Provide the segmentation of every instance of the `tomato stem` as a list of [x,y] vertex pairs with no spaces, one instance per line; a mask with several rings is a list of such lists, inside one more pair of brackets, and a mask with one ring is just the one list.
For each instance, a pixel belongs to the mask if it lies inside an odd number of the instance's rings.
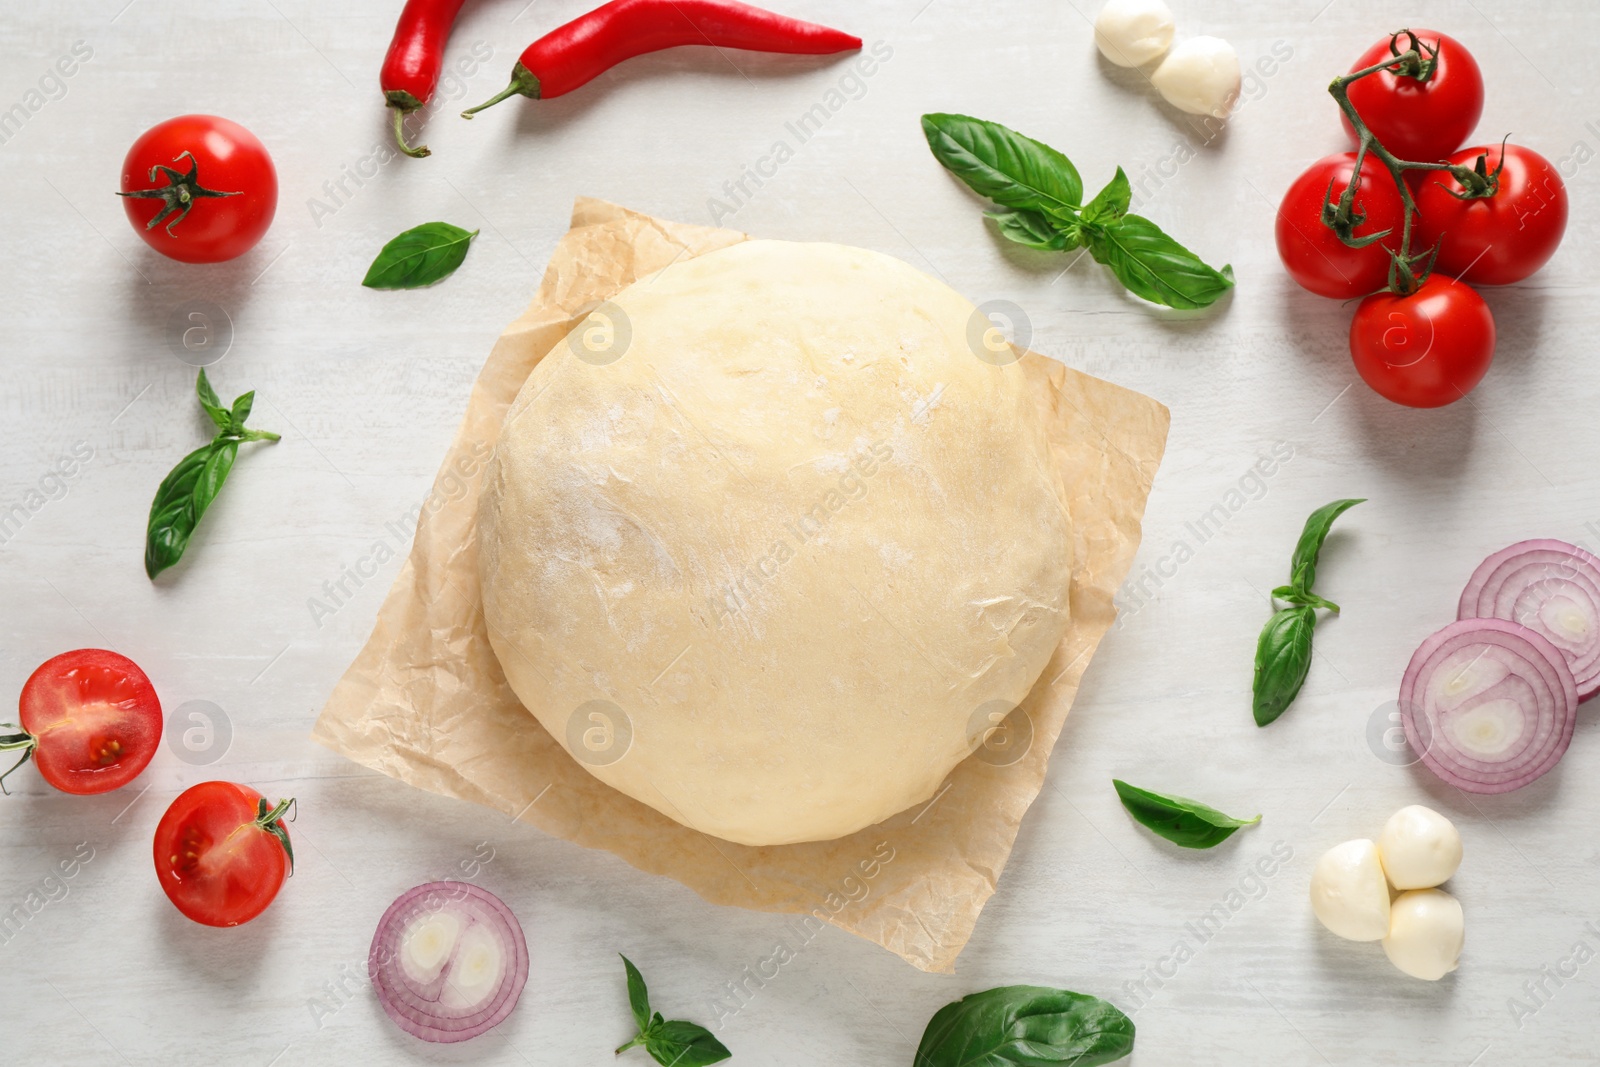
[[145,224],[148,231],[177,211],[177,216],[167,223],[165,230],[171,236],[177,237],[172,229],[188,215],[196,198],[217,198],[241,195],[241,192],[226,192],[207,189],[200,185],[198,174],[198,162],[191,152],[184,150],[172,162],[181,162],[186,156],[189,160],[188,173],[181,173],[172,168],[158,164],[150,168],[149,181],[155,181],[158,175],[165,175],[168,185],[148,189],[117,193],[123,197],[159,199],[164,202],[161,210]]
[[4,784],[5,778],[30,760],[37,745],[37,739],[30,734],[23,734],[8,735],[0,739],[0,750],[9,750],[22,749],[23,753],[20,759],[10,768],[0,775],[0,794],[10,795]]
[[295,798],[281,799],[277,805],[269,810],[266,798],[261,798],[258,803],[258,816],[253,824],[263,831],[272,834],[280,843],[288,856],[291,876],[294,868],[294,860],[293,851],[287,831],[282,825],[283,816],[292,809],[297,810]]

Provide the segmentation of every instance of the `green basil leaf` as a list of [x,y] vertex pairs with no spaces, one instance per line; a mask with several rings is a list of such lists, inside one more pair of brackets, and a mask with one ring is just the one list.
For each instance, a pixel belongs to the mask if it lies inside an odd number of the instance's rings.
[[1090,253],[1096,261],[1108,267],[1129,291],[1146,300],[1177,309],[1193,310],[1209,306],[1235,285],[1231,265],[1216,271],[1162,231],[1152,222],[1140,216],[1128,214],[1113,222],[1086,226]]
[[1085,222],[1108,224],[1126,215],[1131,205],[1131,187],[1123,170],[1119,165],[1113,178],[1084,208],[1082,217]]
[[442,222],[429,222],[404,232],[385,244],[370,266],[362,285],[377,289],[411,289],[429,286],[451,275],[464,261],[470,242],[480,231],[470,231]]
[[984,212],[987,217],[995,221],[1001,234],[1009,240],[1033,249],[1044,251],[1061,251],[1076,247],[1078,242],[1068,234],[1054,228],[1048,218],[1041,213],[1026,210]]
[[181,558],[198,523],[220,490],[230,471],[237,453],[238,441],[222,439],[216,440],[184,457],[162,482],[153,501],[148,521],[145,560],[147,575],[152,579]]
[[1292,605],[1307,605],[1337,612],[1341,611],[1338,605],[1315,594],[1307,592],[1291,585],[1276,587],[1272,592],[1272,597]]
[[664,1067],[704,1067],[730,1058],[732,1054],[709,1030],[691,1022],[670,1019],[653,1028],[646,1036],[646,1051]]
[[1069,221],[1075,217],[1082,199],[1082,181],[1075,167],[1061,152],[1001,125],[962,115],[934,113],[922,115],[921,124],[930,149],[941,164],[973,190],[1007,208],[1036,211]]
[[1315,569],[1321,548],[1334,522],[1343,512],[1365,500],[1364,498],[1338,500],[1317,509],[1308,516],[1292,558],[1290,584],[1304,592],[1310,592],[1315,579]]
[[245,423],[253,408],[254,391],[252,390],[236,398],[229,412],[229,424],[226,428],[234,433],[245,433]]
[[1260,823],[1260,815],[1250,819],[1238,819],[1189,798],[1158,793],[1132,786],[1121,780],[1113,779],[1114,787],[1123,805],[1137,821],[1158,835],[1184,848],[1205,849],[1213,847],[1229,837],[1240,827]]
[[224,406],[207,378],[202,368],[197,377],[196,390],[201,405],[218,429],[226,432],[230,426],[230,410]]
[[651,1015],[646,984],[637,968],[626,957],[622,956],[626,971],[627,989],[631,1009],[639,1031],[647,1031],[650,1027]]
[[940,1009],[928,1023],[914,1061],[914,1067],[1092,1067],[1121,1059],[1132,1052],[1135,1034],[1134,1022],[1111,1004],[1092,996],[1064,990],[1029,986],[1007,986],[969,995]]
[[1289,706],[1298,694],[1308,674],[1312,656],[1312,636],[1315,619],[1315,608],[1308,605],[1281,609],[1269,619],[1260,633],[1255,659],[1253,683],[1253,715],[1258,726],[1265,726],[1276,720]]

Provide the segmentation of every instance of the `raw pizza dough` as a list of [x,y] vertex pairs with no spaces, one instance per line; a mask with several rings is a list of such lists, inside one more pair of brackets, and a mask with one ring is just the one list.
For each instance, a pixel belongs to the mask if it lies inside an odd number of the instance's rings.
[[967,300],[891,256],[839,245],[751,241],[671,265],[600,306],[535,367],[508,413],[487,476],[479,517],[483,602],[492,647],[520,701],[597,778],[687,826],[744,845],[780,844],[839,838],[930,798],[946,775],[1030,689],[1068,626],[1072,531],[1036,400],[1012,354]]

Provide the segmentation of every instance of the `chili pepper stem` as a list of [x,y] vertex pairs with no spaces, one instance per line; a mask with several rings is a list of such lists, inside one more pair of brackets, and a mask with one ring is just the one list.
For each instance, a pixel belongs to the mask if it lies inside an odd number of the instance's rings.
[[424,158],[431,155],[431,151],[424,144],[413,147],[407,144],[403,124],[409,111],[396,105],[390,105],[393,113],[393,126],[395,138],[399,149],[404,154],[413,158]]
[[470,119],[477,113],[502,101],[513,95],[523,95],[533,99],[540,99],[540,82],[538,77],[519,61],[514,68],[512,78],[506,89],[484,103],[461,112],[463,118]]

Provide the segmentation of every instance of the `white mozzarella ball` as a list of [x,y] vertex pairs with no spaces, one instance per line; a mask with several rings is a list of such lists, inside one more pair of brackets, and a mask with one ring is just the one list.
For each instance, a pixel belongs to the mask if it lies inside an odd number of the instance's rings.
[[1449,879],[1459,867],[1463,853],[1461,837],[1449,820],[1434,810],[1418,805],[1411,805],[1396,812],[1386,823],[1377,843],[1382,863],[1390,884],[1398,890],[1432,888]]
[[1464,916],[1460,903],[1448,893],[1432,888],[1407,891],[1399,895],[1392,904],[1390,928],[1382,943],[1386,955],[1397,968],[1408,975],[1433,982],[1456,969],[1464,943]]
[[1390,931],[1390,896],[1376,846],[1370,839],[1347,841],[1329,850],[1317,861],[1311,877],[1310,894],[1314,912],[1323,925],[1338,936],[1357,941],[1374,941],[1384,938]]
[[1202,36],[1184,41],[1174,48],[1151,76],[1151,80],[1164,99],[1182,111],[1221,119],[1227,117],[1238,98],[1241,86],[1241,67],[1236,51],[1228,42],[1216,37]]
[[1100,51],[1110,62],[1123,67],[1136,67],[1151,62],[1165,53],[1171,45],[1174,34],[1174,17],[1164,0],[1108,0],[1097,16],[1094,27],[1095,42]]

